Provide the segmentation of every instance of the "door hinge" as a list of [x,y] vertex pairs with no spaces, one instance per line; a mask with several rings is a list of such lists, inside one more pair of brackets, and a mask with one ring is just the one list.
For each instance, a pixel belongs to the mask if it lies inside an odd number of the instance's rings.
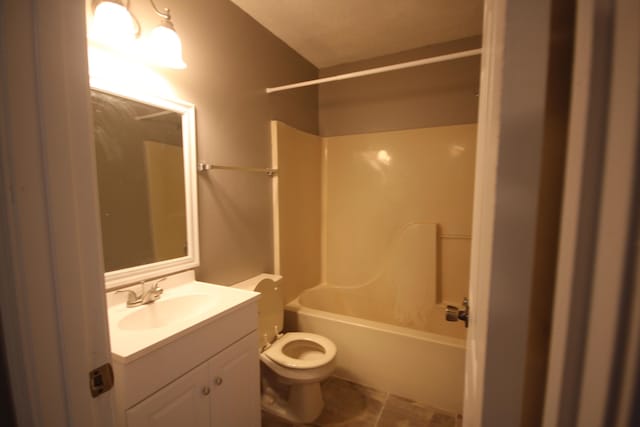
[[110,363],[107,363],[89,372],[89,384],[92,397],[95,397],[108,391],[112,388],[114,383],[114,379],[112,367]]

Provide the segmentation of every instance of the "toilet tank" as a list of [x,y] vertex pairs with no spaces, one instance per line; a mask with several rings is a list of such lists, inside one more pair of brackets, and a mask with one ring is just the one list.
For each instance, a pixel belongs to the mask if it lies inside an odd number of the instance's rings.
[[283,292],[280,285],[282,276],[269,274],[262,274],[236,284],[233,287],[255,291],[261,294],[258,304],[258,315],[259,323],[258,330],[260,337],[260,347],[261,349],[268,344],[272,343],[278,334],[282,332],[284,319],[284,299]]

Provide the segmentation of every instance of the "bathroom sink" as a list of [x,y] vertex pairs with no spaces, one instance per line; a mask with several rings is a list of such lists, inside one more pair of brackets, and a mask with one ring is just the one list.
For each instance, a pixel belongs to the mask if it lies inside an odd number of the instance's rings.
[[[164,291],[161,297],[152,303],[136,307],[126,307],[126,293],[108,293],[107,298],[111,349],[113,357],[123,363],[128,363],[154,350],[167,345],[202,328],[211,326],[220,319],[254,301],[259,293],[190,280],[191,281],[175,283],[171,277],[162,283]],[[131,288],[139,293],[139,286]],[[255,325],[250,326],[255,330]]]
[[[202,368],[202,364],[245,337],[255,340],[256,358],[258,343],[256,328],[258,324],[257,313],[258,292],[196,281],[192,270],[169,276],[160,283],[163,291],[159,299],[152,303],[135,307],[126,307],[127,293],[108,292],[106,296],[114,382],[117,384],[116,403],[121,420],[116,425],[126,425],[125,411],[192,371]],[[133,285],[128,289],[140,293],[141,285]]]
[[164,327],[173,323],[188,322],[191,318],[199,316],[202,313],[210,310],[215,307],[217,299],[214,296],[205,294],[179,295],[169,299],[161,299],[153,303],[142,306],[129,314],[125,315],[118,323],[119,328],[125,330],[140,330],[158,328]]

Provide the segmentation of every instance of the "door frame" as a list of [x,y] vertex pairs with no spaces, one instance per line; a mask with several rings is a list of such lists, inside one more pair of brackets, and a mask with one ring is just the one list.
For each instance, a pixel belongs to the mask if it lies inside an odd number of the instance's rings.
[[524,396],[526,356],[534,262],[538,201],[544,137],[546,91],[551,15],[551,1],[486,0],[485,4],[481,74],[469,296],[471,307],[471,317],[467,337],[464,409],[463,426],[520,425]]
[[110,360],[94,151],[90,111],[88,67],[86,53],[86,32],[84,0],[26,0],[0,3],[0,108],[0,183],[1,187],[0,242],[0,307],[11,391],[18,425],[112,426],[113,422],[112,391],[93,398],[89,386],[89,371]]
[[544,420],[544,427],[575,425],[586,426],[625,426],[640,423],[640,408],[633,406],[639,397],[637,378],[640,367],[640,286],[640,182],[640,30],[636,24],[640,19],[640,4],[634,0],[583,0],[577,5],[575,62],[566,182],[559,255]]

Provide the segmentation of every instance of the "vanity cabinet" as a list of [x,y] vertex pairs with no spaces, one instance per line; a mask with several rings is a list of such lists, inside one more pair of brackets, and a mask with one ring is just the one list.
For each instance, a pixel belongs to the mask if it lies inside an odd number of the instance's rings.
[[211,395],[211,425],[218,427],[245,427],[254,426],[259,427],[261,423],[260,413],[261,409],[260,394],[259,373],[258,331],[230,347],[212,359],[209,364],[209,377],[212,382]]
[[255,331],[161,389],[126,411],[127,427],[171,427],[175,426],[204,427],[260,427],[260,419],[259,364],[257,346],[258,338]]
[[210,396],[204,394],[204,388],[208,386],[208,366],[203,364],[157,392],[126,412],[127,425],[131,427],[189,426],[196,427],[209,427],[210,423]]
[[154,303],[134,308],[127,308],[124,301],[119,301],[114,298],[126,298],[123,294],[111,295],[108,299],[117,427],[197,426],[230,427],[260,427],[260,395],[258,320],[258,293],[194,281],[190,272],[182,274],[174,287],[169,277],[165,283],[162,299]]

